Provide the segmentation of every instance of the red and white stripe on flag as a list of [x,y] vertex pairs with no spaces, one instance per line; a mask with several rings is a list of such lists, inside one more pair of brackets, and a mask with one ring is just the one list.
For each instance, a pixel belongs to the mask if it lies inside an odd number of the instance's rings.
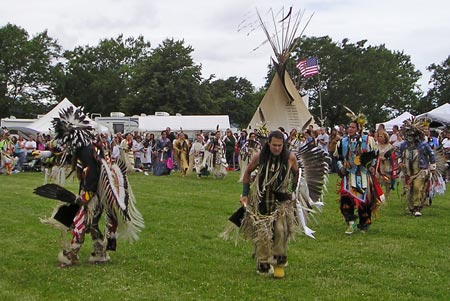
[[296,66],[300,71],[301,75],[306,78],[313,76],[319,73],[319,70],[318,61],[317,57],[313,57],[311,58],[307,58],[298,62]]
[[72,232],[72,233],[74,237],[77,241],[80,239],[80,235],[84,232],[85,228],[85,212],[84,208],[80,208],[74,219],[74,228]]

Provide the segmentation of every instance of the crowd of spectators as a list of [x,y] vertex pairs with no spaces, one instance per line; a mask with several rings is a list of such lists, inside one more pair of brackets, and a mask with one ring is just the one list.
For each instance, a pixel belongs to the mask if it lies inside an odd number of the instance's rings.
[[[98,139],[101,141],[106,155],[113,161],[117,160],[121,150],[128,152],[132,159],[132,163],[136,171],[141,171],[146,175],[153,171],[158,162],[163,162],[170,165],[167,174],[172,170],[178,171],[185,176],[193,166],[191,149],[194,141],[205,145],[209,140],[214,138],[215,133],[203,132],[196,133],[202,138],[190,137],[181,131],[174,132],[168,127],[157,136],[153,133],[147,132],[142,133],[137,130],[131,133],[124,133],[118,132],[113,135],[106,133],[101,134]],[[36,151],[52,151],[52,137],[48,134],[37,134],[26,137],[19,135],[11,135],[7,129],[2,129],[0,137],[0,147],[2,151],[1,173],[16,173],[26,171],[41,171],[41,164],[32,153]],[[336,159],[333,155],[337,144],[346,134],[346,127],[342,124],[331,128],[321,127],[315,128],[311,124],[307,129],[300,133],[294,127],[288,134],[283,127],[278,128],[284,135],[286,142],[293,151],[303,143],[311,142],[326,153],[330,160],[330,173],[338,172],[336,165]],[[226,129],[225,134],[220,138],[223,143],[227,170],[240,170],[239,161],[240,152],[248,139],[249,133],[245,128],[239,132],[234,132],[230,129]],[[398,126],[394,126],[391,132],[387,133],[382,123],[377,129],[369,129],[365,131],[374,138],[377,143],[387,143],[398,149],[403,141],[403,139]],[[435,149],[442,145],[445,154],[450,164],[450,132],[446,130],[439,133],[431,133],[428,129],[426,138],[431,147]],[[11,158],[13,163],[11,170],[7,171],[5,161]],[[385,133],[380,141],[380,132]],[[450,180],[450,176],[448,173],[446,178]],[[253,132],[258,136],[257,129]]]
[[52,139],[50,135],[42,134],[39,133],[25,137],[20,134],[12,134],[4,127],[0,133],[0,146],[1,152],[0,173],[14,174],[25,171],[39,171],[41,167],[38,161],[33,154],[37,151],[44,151],[52,149],[51,143]]

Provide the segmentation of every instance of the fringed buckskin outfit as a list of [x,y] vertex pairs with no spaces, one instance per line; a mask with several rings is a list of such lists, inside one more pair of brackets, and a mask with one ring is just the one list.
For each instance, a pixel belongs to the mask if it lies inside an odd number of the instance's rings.
[[289,186],[291,175],[291,166],[287,163],[280,162],[280,157],[276,157],[271,154],[268,161],[259,166],[259,172],[251,187],[251,192],[249,196],[249,201],[247,205],[247,213],[244,217],[241,228],[245,238],[251,239],[255,245],[255,252],[259,264],[285,265],[287,260],[286,250],[288,240],[294,233],[299,224],[296,216],[295,201],[289,191]]
[[183,133],[183,137],[179,137],[178,139],[174,140],[173,144],[174,154],[179,165],[180,172],[181,176],[185,176],[188,170],[189,166],[189,153],[190,147],[189,140],[185,138]]
[[422,121],[413,118],[405,120],[401,131],[406,140],[400,145],[399,152],[399,160],[404,173],[404,189],[403,194],[406,198],[408,209],[410,214],[416,216],[421,216],[423,207],[430,205],[429,200],[429,190],[427,186],[432,184],[435,175],[438,179],[440,174],[436,170],[436,156],[430,145],[424,141],[426,127]]
[[[225,239],[230,238],[233,233],[237,241],[239,231],[243,233],[244,237],[254,243],[257,260],[257,273],[264,275],[272,274],[276,278],[284,278],[284,270],[287,260],[287,242],[296,233],[304,232],[307,236],[314,238],[314,231],[306,225],[310,215],[316,213],[315,209],[320,209],[323,205],[323,198],[327,180],[328,165],[325,160],[325,153],[312,143],[306,144],[298,149],[297,153],[290,152],[281,131],[274,131],[270,134],[261,151],[255,155],[246,169],[243,180],[243,191],[239,202],[243,205],[229,218],[230,222],[220,236]],[[252,171],[258,170],[253,182]]]
[[405,141],[400,148],[400,152],[402,160],[405,180],[404,189],[404,194],[406,197],[408,209],[411,214],[416,214],[416,212],[421,212],[423,207],[429,205],[429,199],[426,192],[426,183],[430,178],[429,164],[435,164],[435,155],[428,143],[422,142],[416,144]]

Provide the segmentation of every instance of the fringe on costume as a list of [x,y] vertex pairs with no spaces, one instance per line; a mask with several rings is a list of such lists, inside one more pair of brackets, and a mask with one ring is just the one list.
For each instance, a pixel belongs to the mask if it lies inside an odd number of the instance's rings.
[[130,151],[125,150],[121,148],[120,147],[119,155],[117,159],[117,163],[121,162],[120,163],[120,168],[123,170],[121,171],[127,173],[132,172],[135,170],[134,165],[134,160],[133,153]]
[[301,232],[296,214],[295,201],[293,200],[289,200],[278,204],[277,208],[271,215],[262,215],[248,210],[243,219],[241,229],[244,239],[251,240],[256,244],[263,244],[269,246],[272,244],[274,227],[273,226],[274,222],[282,217],[286,217],[287,230],[287,236],[289,240],[294,239],[294,235]]
[[434,197],[434,195],[442,195],[445,193],[446,189],[446,184],[442,176],[439,171],[435,171],[431,173],[430,182],[430,197]]
[[130,186],[129,185],[128,191],[129,195],[128,212],[131,220],[119,224],[117,235],[118,238],[122,239],[131,243],[138,240],[140,232],[145,228],[144,220],[141,214],[138,210],[136,206],[136,200]]
[[360,207],[362,203],[363,203],[370,207],[374,218],[378,217],[378,213],[380,205],[385,203],[385,199],[384,194],[378,182],[374,176],[368,175],[367,178],[367,187],[364,193],[361,197],[355,194],[352,187],[351,187],[347,177],[344,177],[341,181],[338,192],[341,198],[346,197],[350,198],[354,203],[356,207]]
[[235,245],[237,245],[240,239],[240,228],[233,223],[228,221],[224,228],[223,232],[219,234],[219,237],[225,240],[229,240],[234,241]]
[[65,206],[68,204],[60,202],[59,203],[54,209],[50,217],[48,218],[43,218],[39,217],[40,222],[43,224],[49,225],[59,230],[64,231],[68,231],[71,229],[59,221],[54,218],[54,217],[58,212],[61,207],[61,206]]
[[139,239],[139,234],[145,226],[143,217],[136,207],[136,200],[128,181],[128,180],[124,166],[114,164],[111,166],[102,158],[102,164],[98,191],[103,204],[112,216],[121,216],[121,221],[118,228],[117,237],[131,243]]

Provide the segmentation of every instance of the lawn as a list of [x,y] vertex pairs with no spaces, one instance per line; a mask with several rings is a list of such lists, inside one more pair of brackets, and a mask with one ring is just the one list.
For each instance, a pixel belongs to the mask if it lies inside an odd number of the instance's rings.
[[[0,300],[422,300],[450,300],[450,211],[449,192],[434,199],[432,206],[423,210],[424,216],[417,218],[406,215],[405,205],[395,190],[386,205],[382,207],[368,234],[356,233],[350,237],[344,234],[346,226],[340,215],[335,191],[337,176],[331,174],[325,208],[312,228],[317,231],[315,240],[302,236],[290,243],[288,251],[289,265],[284,279],[278,280],[257,275],[255,262],[251,257],[253,246],[247,242],[240,242],[237,246],[218,237],[226,224],[228,217],[238,208],[241,186],[238,182],[238,172],[230,172],[224,180],[215,180],[211,177],[200,180],[193,176],[183,178],[176,174],[164,177],[145,176],[140,173],[132,174],[130,180],[146,225],[139,241],[131,245],[120,241],[116,252],[111,253],[112,262],[104,265],[91,265],[87,261],[93,245],[90,238],[86,239],[80,255],[80,266],[63,269],[58,268],[57,257],[62,241],[69,241],[71,237],[39,222],[39,217],[49,217],[56,203],[33,194],[33,188],[43,184],[43,174],[30,172],[0,177],[1,204],[0,235],[2,246],[0,256]],[[78,183],[68,182],[67,188],[76,192]]]

